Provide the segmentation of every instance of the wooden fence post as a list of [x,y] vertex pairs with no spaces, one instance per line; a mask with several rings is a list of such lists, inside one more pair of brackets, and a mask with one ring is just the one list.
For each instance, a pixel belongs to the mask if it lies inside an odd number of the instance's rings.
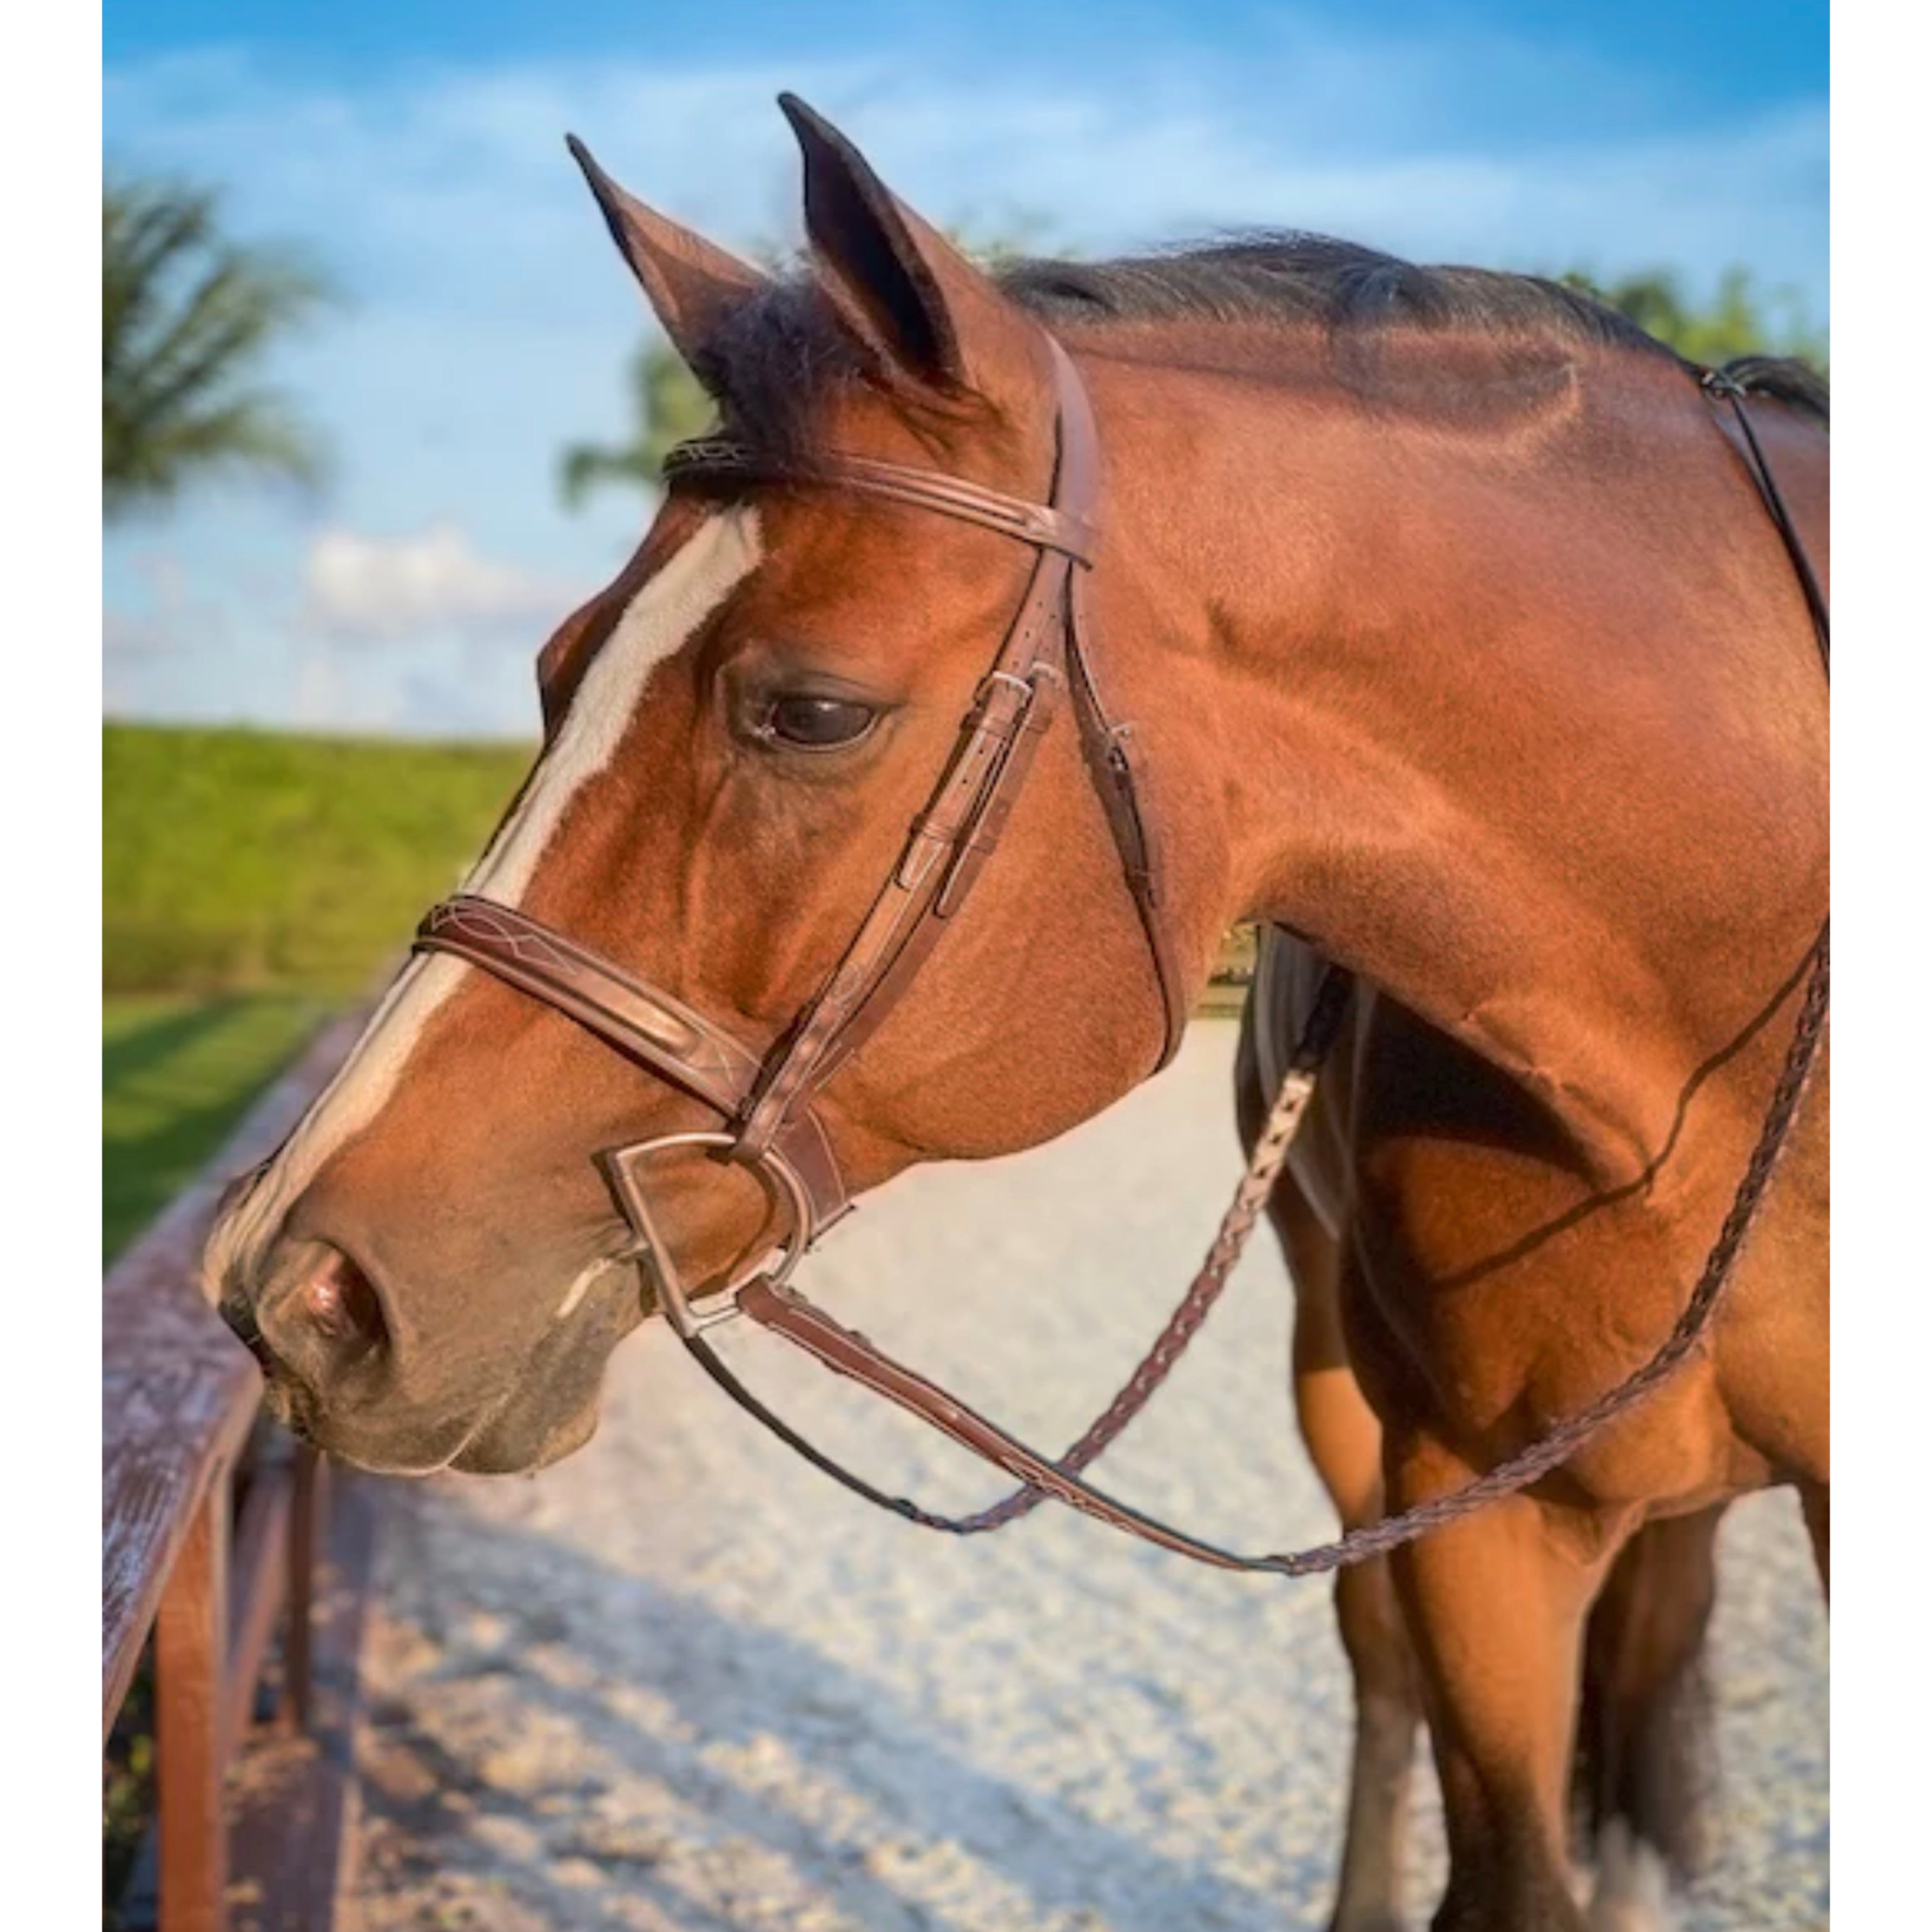
[[288,1600],[284,1662],[283,1714],[292,1730],[304,1733],[310,1729],[313,1712],[313,1627],[315,1577],[327,1496],[327,1466],[312,1446],[304,1442],[297,1446],[292,1474],[293,1487],[287,1550]]
[[230,1484],[226,1471],[208,1486],[161,1598],[155,1626],[156,1743],[158,1768],[161,1932],[221,1932],[226,1922],[227,1827],[224,1811],[224,1680],[226,1661]]
[[[105,1745],[153,1632],[160,1932],[226,1932],[229,1889],[252,1897],[251,1923],[320,1932],[332,1923],[353,1808],[352,1736],[364,1589],[371,1546],[370,1499],[345,1484],[334,1494],[348,1502],[338,1546],[327,1548],[334,1587],[318,1601],[310,1572],[328,1540],[329,1489],[314,1451],[298,1448],[290,1466],[266,1457],[256,1470],[239,1532],[233,1528],[234,1475],[259,1411],[260,1372],[203,1298],[200,1252],[230,1174],[257,1164],[282,1142],[348,1055],[364,1022],[352,1014],[329,1025],[253,1108],[212,1162],[108,1270],[103,1284],[103,1740]],[[226,1768],[250,1733],[261,1662],[284,1602],[295,1621],[286,1652],[290,1730],[260,1746],[272,1776],[237,1784],[231,1816]],[[334,1726],[326,1738],[308,1734],[320,1715]]]

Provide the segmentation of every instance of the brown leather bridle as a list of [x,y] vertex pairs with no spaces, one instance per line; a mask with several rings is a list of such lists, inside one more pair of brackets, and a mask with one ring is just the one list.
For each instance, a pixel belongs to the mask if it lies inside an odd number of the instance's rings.
[[[556,1010],[716,1112],[719,1128],[663,1134],[596,1156],[668,1323],[715,1382],[790,1447],[850,1490],[916,1524],[961,1534],[1000,1527],[1049,1497],[1156,1545],[1221,1568],[1306,1576],[1367,1559],[1534,1482],[1671,1373],[1700,1342],[1762,1202],[1802,1102],[1828,1011],[1828,920],[1810,950],[1799,1021],[1750,1162],[1682,1315],[1650,1360],[1592,1402],[1464,1486],[1306,1551],[1244,1557],[1150,1518],[1082,1480],[1082,1473],[1137,1414],[1216,1300],[1273,1188],[1348,995],[1349,975],[1331,968],[1208,1256],[1164,1330],[1112,1404],[1064,1455],[1049,1460],[813,1306],[788,1285],[801,1258],[850,1205],[836,1156],[812,1099],[896,1006],[995,848],[1064,688],[1145,937],[1163,1007],[1162,1066],[1178,1047],[1189,1006],[1162,914],[1156,850],[1141,801],[1131,726],[1111,723],[1094,680],[1084,597],[1098,499],[1098,441],[1085,390],[1066,351],[1044,331],[1056,403],[1056,459],[1050,501],[1043,506],[946,475],[847,455],[782,464],[750,446],[718,437],[680,445],[664,464],[667,481],[730,496],[752,485],[855,490],[1010,536],[1036,553],[1024,600],[964,718],[956,751],[851,943],[818,993],[764,1055],[675,998],[514,908],[464,894],[433,908],[418,930],[416,950],[452,953]],[[706,1329],[742,1314],[1016,1478],[1022,1487],[974,1516],[940,1516],[878,1489],[819,1450],[746,1388],[704,1337]],[[777,1237],[722,1285],[694,1292],[654,1222],[644,1172],[652,1157],[695,1148],[745,1166],[766,1190]],[[1744,465],[1800,578],[1828,679],[1829,613],[1744,407],[1747,392],[1726,374],[1697,371],[1712,400],[1730,404],[1744,440]]]
[[[465,894],[438,904],[422,922],[416,948],[454,954],[557,1010],[718,1113],[718,1128],[658,1136],[604,1152],[598,1158],[672,1326],[686,1339],[740,1312],[754,1282],[764,1298],[784,1286],[803,1254],[849,1208],[846,1187],[813,1098],[888,1016],[962,905],[1000,836],[1065,692],[1144,937],[1162,1009],[1162,1066],[1178,1047],[1190,1002],[1162,914],[1156,850],[1142,800],[1131,726],[1110,720],[1095,679],[1083,585],[1092,560],[1099,481],[1098,442],[1084,385],[1059,343],[1044,334],[1056,404],[1056,458],[1049,502],[1044,506],[944,474],[846,455],[782,464],[741,443],[715,437],[680,445],[665,462],[668,482],[729,495],[753,485],[855,490],[1012,537],[1036,554],[1022,602],[963,722],[956,748],[850,944],[818,992],[768,1053],[761,1054],[680,1000],[514,908]],[[763,1184],[776,1218],[777,1244],[699,1302],[652,1216],[644,1173],[654,1157],[685,1149],[710,1150],[746,1168]]]

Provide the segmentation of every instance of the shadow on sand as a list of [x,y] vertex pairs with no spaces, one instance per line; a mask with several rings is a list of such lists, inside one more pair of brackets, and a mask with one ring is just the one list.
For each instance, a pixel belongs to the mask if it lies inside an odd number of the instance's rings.
[[[1323,1923],[1330,1880],[1326,1865],[1294,1873],[1291,1898],[1266,1897],[1198,1863],[1179,1862],[1050,1796],[982,1770],[947,1747],[934,1721],[817,1650],[765,1628],[724,1621],[716,1606],[610,1568],[534,1531],[468,1514],[459,1490],[394,1486],[384,1498],[386,1594],[365,1744],[364,1809],[373,1850],[362,1882],[373,1924],[589,1927],[628,1924],[713,1932],[776,1924],[980,1932],[988,1924],[1108,1928],[1113,1932]],[[495,1894],[501,1910],[449,1897],[428,1917],[382,1916],[416,1888],[445,1886],[454,1874]]]

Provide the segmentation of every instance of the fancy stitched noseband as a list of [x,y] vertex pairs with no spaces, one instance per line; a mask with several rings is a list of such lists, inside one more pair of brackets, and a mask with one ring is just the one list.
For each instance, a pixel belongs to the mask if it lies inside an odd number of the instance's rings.
[[[1162,1066],[1179,1046],[1188,1006],[1162,910],[1156,849],[1141,802],[1130,726],[1110,722],[1094,679],[1084,606],[1098,490],[1098,441],[1083,384],[1058,341],[1046,334],[1056,403],[1056,461],[1050,502],[1043,506],[939,473],[846,455],[784,464],[728,439],[682,444],[664,464],[667,480],[729,495],[750,485],[855,490],[1011,536],[1036,553],[1023,602],[966,715],[954,753],[854,939],[825,982],[770,1052],[762,1054],[685,1004],[514,908],[464,894],[434,907],[418,928],[416,950],[452,953],[556,1010],[718,1114],[718,1128],[658,1135],[596,1156],[667,1320],[694,1357],[734,1400],[814,1465],[860,1496],[917,1524],[960,1534],[998,1528],[1051,1498],[1150,1543],[1221,1568],[1300,1576],[1335,1569],[1379,1554],[1534,1482],[1663,1380],[1688,1355],[1708,1325],[1801,1106],[1829,1005],[1828,920],[1814,944],[1798,1024],[1753,1154],[1684,1311],[1650,1360],[1598,1399],[1464,1486],[1309,1550],[1241,1556],[1150,1518],[1083,1480],[1083,1472],[1142,1408],[1219,1297],[1275,1184],[1349,996],[1349,975],[1331,967],[1208,1256],[1168,1324],[1114,1402],[1063,1456],[1049,1460],[813,1306],[788,1285],[801,1258],[850,1206],[835,1152],[812,1104],[815,1094],[891,1012],[994,851],[1064,688],[1150,952],[1163,1011]],[[746,1389],[705,1339],[704,1330],[741,1314],[922,1420],[1018,1480],[1019,1489],[974,1516],[939,1516],[877,1488],[823,1454]],[[723,1286],[694,1292],[653,1219],[644,1172],[652,1156],[695,1148],[744,1166],[765,1189],[777,1235]],[[1703,370],[1702,387],[1735,414],[1745,467],[1800,578],[1828,679],[1829,613],[1744,407],[1747,392],[1726,374]]]

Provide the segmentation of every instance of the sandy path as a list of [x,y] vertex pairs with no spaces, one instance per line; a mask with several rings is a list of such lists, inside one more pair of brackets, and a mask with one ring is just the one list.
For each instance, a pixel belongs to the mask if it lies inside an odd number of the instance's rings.
[[[655,1330],[620,1354],[598,1438],[578,1457],[534,1480],[443,1479],[400,1493],[387,1527],[368,1732],[362,1905],[367,1932],[421,1928],[866,1928],[866,1932],[1147,1932],[1321,1925],[1328,1900],[1346,1756],[1346,1682],[1325,1587],[1204,1571],[1060,1513],[965,1544],[916,1532],[846,1496],[741,1416]],[[1191,1272],[1237,1170],[1229,1102],[1232,1024],[1201,1022],[1168,1072],[1076,1136],[1014,1162],[914,1174],[867,1204],[808,1270],[814,1297],[1029,1434],[1067,1440],[1115,1388]],[[1826,1630],[1795,1504],[1780,1494],[1741,1504],[1727,1521],[1716,1647],[1724,1780],[1718,1858],[1687,1913],[1704,1930],[1814,1927],[1826,1916]],[[1106,1472],[1125,1494],[1244,1548],[1318,1540],[1333,1528],[1291,1430],[1284,1396],[1288,1288],[1270,1237],[1262,1237],[1202,1341]],[[929,1500],[976,1499],[987,1486],[947,1449],[765,1340],[727,1338],[758,1388],[838,1450]],[[1441,1876],[1440,1828],[1432,1810],[1420,1837],[1411,1898],[1419,1924]]]

